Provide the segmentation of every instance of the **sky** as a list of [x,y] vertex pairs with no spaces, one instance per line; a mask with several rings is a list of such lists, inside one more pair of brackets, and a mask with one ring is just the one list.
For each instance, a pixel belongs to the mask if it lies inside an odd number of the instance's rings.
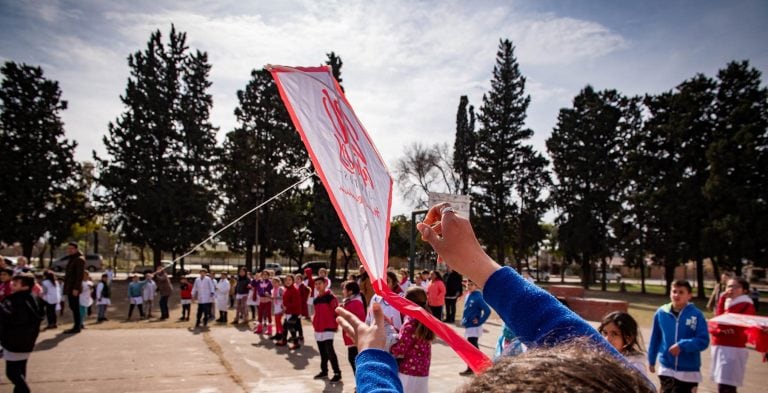
[[[409,144],[453,143],[459,96],[468,95],[471,104],[480,108],[483,94],[488,91],[499,39],[511,39],[531,99],[526,125],[535,131],[530,143],[545,154],[545,142],[556,123],[559,109],[570,106],[574,96],[588,84],[598,89],[615,89],[627,95],[661,93],[700,73],[713,76],[731,60],[747,60],[765,75],[768,68],[768,2],[759,0],[707,1],[648,0],[643,2],[582,0],[494,1],[312,1],[298,0],[276,1],[37,1],[0,0],[0,60],[42,66],[46,76],[59,82],[69,109],[61,113],[67,137],[79,143],[75,155],[78,160],[92,160],[94,150],[102,157],[106,156],[102,140],[108,124],[126,110],[120,101],[129,75],[127,56],[144,48],[152,32],[159,29],[166,37],[173,23],[177,30],[186,32],[189,48],[209,53],[214,104],[210,121],[219,128],[219,142],[235,125],[236,90],[243,89],[250,78],[250,71],[268,64],[307,66],[322,64],[331,50],[343,59],[342,76],[346,96],[391,170]],[[395,189],[392,214],[407,214],[412,208]]]

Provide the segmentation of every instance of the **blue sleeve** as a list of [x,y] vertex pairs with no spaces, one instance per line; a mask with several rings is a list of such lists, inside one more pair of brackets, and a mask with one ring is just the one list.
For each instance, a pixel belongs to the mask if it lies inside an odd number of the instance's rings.
[[696,316],[698,320],[697,322],[695,336],[691,338],[679,340],[678,344],[683,351],[688,352],[699,352],[703,351],[708,347],[710,339],[705,316],[697,309]]
[[650,341],[649,344],[647,356],[648,358],[648,364],[652,366],[656,364],[656,362],[662,339],[662,333],[660,325],[659,316],[659,312],[657,311],[653,319],[653,323]]
[[625,361],[622,355],[618,352],[588,323],[547,292],[526,280],[509,267],[503,267],[489,277],[483,290],[483,295],[488,304],[495,309],[507,326],[516,333],[523,343],[539,346],[551,345],[566,341],[575,337],[586,337],[621,361]]
[[478,303],[481,309],[481,315],[479,319],[479,324],[477,325],[482,325],[487,321],[490,316],[491,312],[490,308],[486,302],[484,301],[482,297],[479,298],[479,303]]
[[358,393],[389,393],[394,392],[403,393],[403,388],[398,375],[398,366],[393,356],[389,353],[379,349],[366,349],[358,354],[355,360],[356,370],[355,381]]

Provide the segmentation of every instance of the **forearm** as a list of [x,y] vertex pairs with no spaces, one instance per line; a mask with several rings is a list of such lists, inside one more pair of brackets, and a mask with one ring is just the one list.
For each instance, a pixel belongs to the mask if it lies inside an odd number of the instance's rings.
[[355,361],[357,371],[355,376],[355,380],[358,391],[363,392],[389,393],[398,392],[403,392],[403,388],[398,375],[398,366],[393,356],[385,351],[378,349],[365,349],[358,354]]

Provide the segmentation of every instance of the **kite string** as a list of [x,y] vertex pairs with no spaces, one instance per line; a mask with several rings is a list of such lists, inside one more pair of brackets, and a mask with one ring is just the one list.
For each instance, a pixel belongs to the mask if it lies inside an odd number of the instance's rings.
[[180,260],[196,251],[196,250],[222,232],[252,213],[300,184],[315,175],[315,172],[308,173],[306,169],[299,171],[304,175],[300,180],[286,188],[260,204],[243,214],[214,233],[207,238],[190,249],[189,251],[173,260],[172,263],[175,263]]

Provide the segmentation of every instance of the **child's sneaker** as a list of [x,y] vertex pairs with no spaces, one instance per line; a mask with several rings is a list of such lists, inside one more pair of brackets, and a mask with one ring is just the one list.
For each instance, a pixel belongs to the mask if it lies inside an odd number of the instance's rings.
[[289,347],[290,350],[296,350],[300,348],[300,345],[297,343],[292,343]]
[[254,329],[254,334],[262,334],[263,332],[263,328],[262,324],[258,324],[255,330]]
[[272,335],[272,327],[271,325],[267,325],[267,329],[266,333],[269,337],[270,336]]
[[287,342],[286,341],[281,339],[282,340],[277,341],[275,344],[275,346],[286,346],[287,344]]
[[341,379],[341,374],[334,374],[334,375],[330,380],[330,382],[339,382]]

